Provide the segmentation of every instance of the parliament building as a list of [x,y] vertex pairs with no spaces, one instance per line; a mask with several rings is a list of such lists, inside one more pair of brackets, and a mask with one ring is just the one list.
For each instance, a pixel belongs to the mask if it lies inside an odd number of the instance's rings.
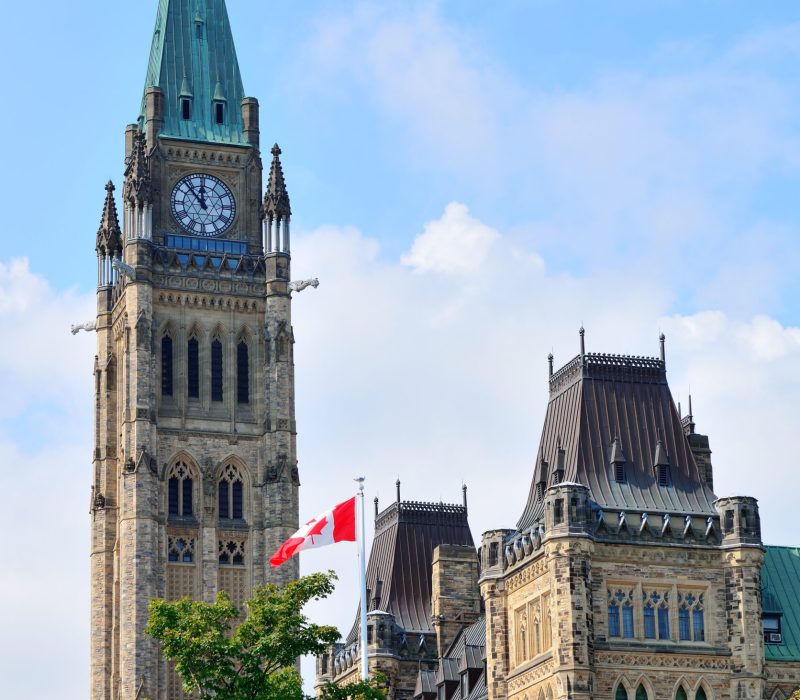
[[[185,697],[176,674],[145,630],[152,598],[212,600],[223,589],[240,605],[261,582],[284,583],[298,576],[297,559],[273,571],[266,559],[298,526],[299,497],[294,396],[292,297],[312,281],[291,280],[290,203],[277,144],[262,162],[258,100],[245,94],[224,0],[160,0],[138,118],[125,128],[120,187],[108,182],[97,238],[97,298],[91,515],[91,699],[96,700],[174,700]],[[389,700],[785,700],[800,684],[800,549],[764,546],[755,498],[715,496],[709,437],[698,433],[692,414],[682,416],[668,388],[663,337],[658,357],[586,353],[582,331],[579,354],[556,371],[550,358],[549,397],[527,501],[497,492],[521,513],[514,528],[503,522],[474,542],[468,521],[467,492],[450,504],[401,500],[375,509],[375,536],[367,570],[369,667],[387,676]],[[317,659],[317,681],[345,684],[360,677],[359,631],[355,625],[344,640]]]

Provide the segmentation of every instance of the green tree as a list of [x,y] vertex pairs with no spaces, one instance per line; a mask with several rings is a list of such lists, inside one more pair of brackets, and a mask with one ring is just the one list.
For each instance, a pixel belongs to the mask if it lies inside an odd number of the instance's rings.
[[[174,662],[187,692],[216,700],[306,700],[296,665],[297,657],[308,654],[319,654],[339,639],[339,633],[333,626],[322,626],[311,623],[302,612],[308,602],[327,597],[333,590],[334,572],[306,576],[281,588],[273,584],[256,588],[252,598],[246,603],[247,615],[240,623],[240,613],[223,590],[219,593],[215,603],[211,604],[186,598],[176,601],[152,600],[147,633],[159,641],[166,658]],[[385,700],[385,695],[380,688],[382,678],[350,685],[345,689],[327,685],[322,696],[328,700]]]

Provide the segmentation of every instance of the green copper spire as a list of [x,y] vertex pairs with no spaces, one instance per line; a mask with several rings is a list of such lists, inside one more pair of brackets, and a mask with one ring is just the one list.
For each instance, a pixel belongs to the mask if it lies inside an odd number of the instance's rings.
[[[160,87],[164,94],[164,121],[161,136],[222,143],[248,145],[243,132],[241,103],[244,93],[230,25],[224,0],[160,0],[149,61],[145,88]],[[140,125],[145,128],[145,102],[143,98]]]

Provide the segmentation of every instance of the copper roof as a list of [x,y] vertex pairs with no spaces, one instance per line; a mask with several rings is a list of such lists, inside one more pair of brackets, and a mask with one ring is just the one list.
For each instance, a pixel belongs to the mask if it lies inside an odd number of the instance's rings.
[[[633,509],[655,512],[715,515],[714,494],[701,478],[670,392],[664,359],[589,353],[578,356],[550,377],[550,396],[535,465],[535,474],[526,507],[518,523],[518,530],[528,529],[542,516],[541,491],[535,488],[543,473],[548,486],[553,485],[555,465],[564,466],[560,481],[580,483],[588,487],[592,498],[601,509],[620,510]],[[670,479],[667,485],[659,485],[656,464],[667,461]],[[624,479],[618,483],[615,477],[615,461],[624,467]]]
[[[434,548],[441,544],[474,545],[467,518],[466,506],[437,503],[411,502],[394,502],[376,517],[374,538],[367,567],[368,610],[380,609],[393,615],[396,623],[407,632],[426,633],[434,632],[431,617],[431,571]],[[358,613],[355,623],[347,639],[348,644],[358,638]]]

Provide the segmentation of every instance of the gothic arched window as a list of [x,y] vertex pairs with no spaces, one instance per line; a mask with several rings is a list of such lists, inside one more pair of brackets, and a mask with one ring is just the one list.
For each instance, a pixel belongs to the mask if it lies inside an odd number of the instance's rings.
[[211,400],[221,402],[223,399],[223,350],[221,341],[215,337],[211,344]]
[[616,690],[615,695],[615,700],[628,700],[628,694],[626,689],[622,683],[619,683]]
[[237,345],[237,403],[249,403],[249,355],[248,346],[243,338]]
[[635,698],[635,700],[648,700],[648,694],[646,689],[642,683],[637,688]]
[[200,386],[199,379],[199,343],[196,337],[193,336],[189,338],[187,345],[187,388],[188,398],[199,398],[199,390]]
[[166,334],[162,337],[161,344],[161,392],[162,396],[173,396],[173,345],[171,336]]
[[218,488],[218,496],[219,518],[223,520],[243,520],[243,479],[239,469],[233,463],[225,466],[220,477]]
[[194,559],[194,538],[174,537],[170,536],[168,539],[168,561],[174,563],[193,563]]
[[688,700],[686,691],[685,690],[683,686],[682,685],[678,687],[678,688],[675,695],[675,700]]
[[193,482],[189,468],[184,462],[177,462],[170,470],[168,478],[168,515],[171,517],[187,517],[193,515]]
[[701,685],[701,688],[700,686],[695,694],[695,700],[707,700],[707,695],[703,687]]

